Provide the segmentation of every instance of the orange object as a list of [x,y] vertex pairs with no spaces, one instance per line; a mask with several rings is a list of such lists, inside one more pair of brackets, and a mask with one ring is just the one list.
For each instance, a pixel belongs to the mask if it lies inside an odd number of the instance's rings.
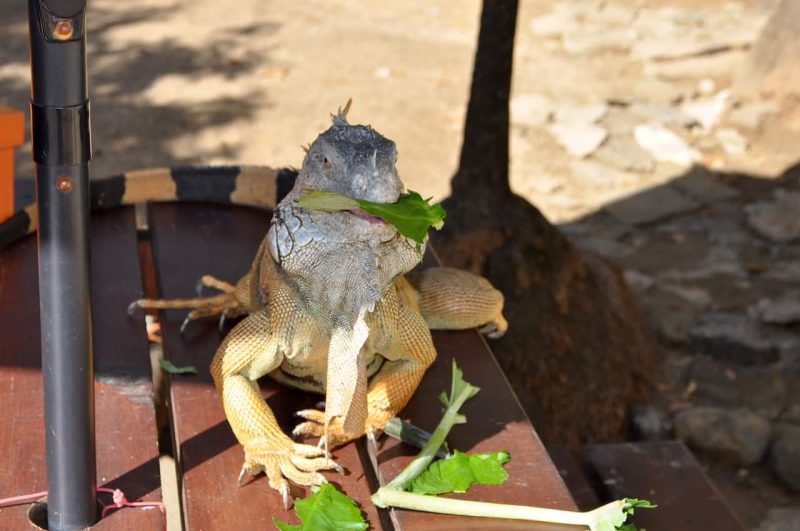
[[13,215],[14,211],[14,148],[24,143],[24,112],[14,109],[0,106],[0,223]]

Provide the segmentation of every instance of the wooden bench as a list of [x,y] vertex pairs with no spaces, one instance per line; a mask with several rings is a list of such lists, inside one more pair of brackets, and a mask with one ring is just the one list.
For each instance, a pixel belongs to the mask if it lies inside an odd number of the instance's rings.
[[[143,279],[155,279],[160,297],[180,297],[193,294],[198,277],[206,273],[234,281],[246,271],[268,226],[270,213],[251,209],[190,204],[160,204],[147,207],[149,232],[137,234],[133,207],[92,214],[92,235],[94,346],[98,375],[96,383],[97,448],[99,484],[121,488],[131,500],[161,500],[156,427],[150,375],[149,351],[142,314],[127,316],[127,303],[144,295]],[[244,456],[226,421],[207,368],[222,337],[215,319],[191,324],[182,336],[178,330],[186,312],[174,311],[161,316],[164,355],[177,365],[197,365],[199,375],[169,377],[168,418],[178,465],[182,517],[186,530],[270,529],[272,516],[296,523],[296,517],[283,509],[280,499],[261,475],[238,489],[235,482]],[[449,388],[451,359],[456,358],[467,379],[483,390],[465,406],[468,424],[455,427],[448,440],[451,447],[466,451],[508,450],[512,458],[508,479],[502,486],[478,486],[460,498],[574,509],[574,501],[482,338],[474,331],[433,333],[439,356],[402,416],[413,423],[431,431],[442,413],[436,395]],[[0,254],[0,420],[0,468],[7,472],[0,476],[0,498],[45,489],[45,474],[35,238],[27,238]],[[351,472],[344,476],[328,474],[329,479],[359,502],[373,529],[564,529],[558,526],[436,515],[407,511],[379,511],[368,501],[378,482],[362,440],[336,450],[333,455]],[[283,388],[266,378],[261,388],[287,432],[297,421],[292,412],[314,405],[320,397]],[[158,510],[120,509],[97,525],[97,529],[163,529],[165,519]],[[378,458],[380,473],[389,480],[400,471],[416,452],[397,441],[381,438]],[[0,529],[25,528],[27,506],[0,509]]]
[[685,445],[678,441],[657,441],[587,445],[580,456],[573,455],[564,448],[549,448],[550,454],[560,471],[581,510],[588,510],[603,502],[625,497],[647,499],[658,505],[657,510],[637,512],[631,520],[641,529],[664,531],[743,531],[747,528],[736,516]]

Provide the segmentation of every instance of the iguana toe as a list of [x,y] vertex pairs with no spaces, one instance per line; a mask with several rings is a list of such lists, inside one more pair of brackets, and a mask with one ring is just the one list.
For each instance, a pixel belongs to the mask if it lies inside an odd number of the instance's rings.
[[327,452],[327,448],[335,448],[363,435],[365,432],[355,433],[345,432],[339,418],[327,419],[326,414],[322,411],[309,409],[299,411],[294,414],[307,420],[299,424],[293,429],[292,434],[298,437],[319,437],[320,441],[317,447]]
[[330,458],[325,456],[323,451],[313,446],[286,441],[277,441],[273,439],[257,439],[244,445],[245,449],[245,460],[239,476],[239,484],[241,485],[246,474],[254,475],[263,472],[267,475],[270,487],[280,492],[284,500],[284,504],[288,506],[290,500],[289,491],[289,482],[305,486],[319,485],[327,481],[320,472],[326,470],[334,470],[343,474],[344,469]]

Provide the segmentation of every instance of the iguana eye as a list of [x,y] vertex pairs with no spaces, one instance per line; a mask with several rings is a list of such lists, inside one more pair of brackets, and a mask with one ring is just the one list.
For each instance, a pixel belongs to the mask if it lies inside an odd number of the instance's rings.
[[329,168],[331,167],[331,163],[327,157],[326,156],[323,160],[323,165],[325,168]]

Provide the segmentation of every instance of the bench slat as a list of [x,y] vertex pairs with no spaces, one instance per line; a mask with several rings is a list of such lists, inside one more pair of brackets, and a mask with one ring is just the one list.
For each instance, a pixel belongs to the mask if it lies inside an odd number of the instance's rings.
[[[432,334],[439,357],[426,374],[419,388],[401,416],[423,429],[433,430],[441,417],[442,409],[437,398],[440,392],[450,389],[452,360],[455,358],[464,375],[465,380],[481,388],[480,392],[466,403],[462,411],[467,416],[467,424],[454,426],[448,439],[449,448],[469,452],[508,450],[512,460],[505,466],[510,476],[501,486],[481,485],[473,486],[468,493],[452,497],[493,502],[540,506],[560,509],[575,510],[575,503],[527,417],[510,388],[494,357],[476,331],[436,331]],[[397,510],[397,518],[402,529],[515,529],[546,530],[565,529],[561,526],[509,520],[482,519]],[[379,464],[386,481],[392,480],[417,452],[391,439],[385,443],[378,454]]]
[[625,497],[647,499],[658,505],[657,509],[637,511],[632,520],[641,528],[665,531],[742,531],[746,528],[735,516],[716,488],[705,475],[694,457],[682,443],[674,441],[590,445],[584,448],[584,454],[600,478],[613,499]]
[[[177,365],[196,365],[200,371],[198,375],[172,377],[171,404],[175,434],[180,450],[185,521],[188,529],[261,529],[270,528],[272,515],[296,524],[295,515],[284,510],[279,495],[268,487],[265,476],[260,475],[241,488],[237,488],[236,480],[243,460],[243,453],[228,424],[208,371],[211,359],[224,335],[218,332],[215,319],[191,324],[182,337],[178,331],[186,312],[167,312],[162,328],[166,356]],[[261,240],[268,230],[270,215],[258,210],[185,204],[181,205],[152,205],[151,225],[154,241],[154,254],[162,296],[167,298],[193,296],[197,280],[205,273],[233,282],[248,270]],[[325,473],[327,478],[360,503],[373,527],[380,530],[377,512],[369,501],[370,493],[356,445],[350,444],[333,452],[337,461],[352,472],[347,476]],[[291,417],[295,411],[314,406],[322,397],[287,389],[264,377],[260,382],[263,393],[284,430],[289,432],[299,420]],[[294,493],[304,498],[309,491],[303,488]]]

